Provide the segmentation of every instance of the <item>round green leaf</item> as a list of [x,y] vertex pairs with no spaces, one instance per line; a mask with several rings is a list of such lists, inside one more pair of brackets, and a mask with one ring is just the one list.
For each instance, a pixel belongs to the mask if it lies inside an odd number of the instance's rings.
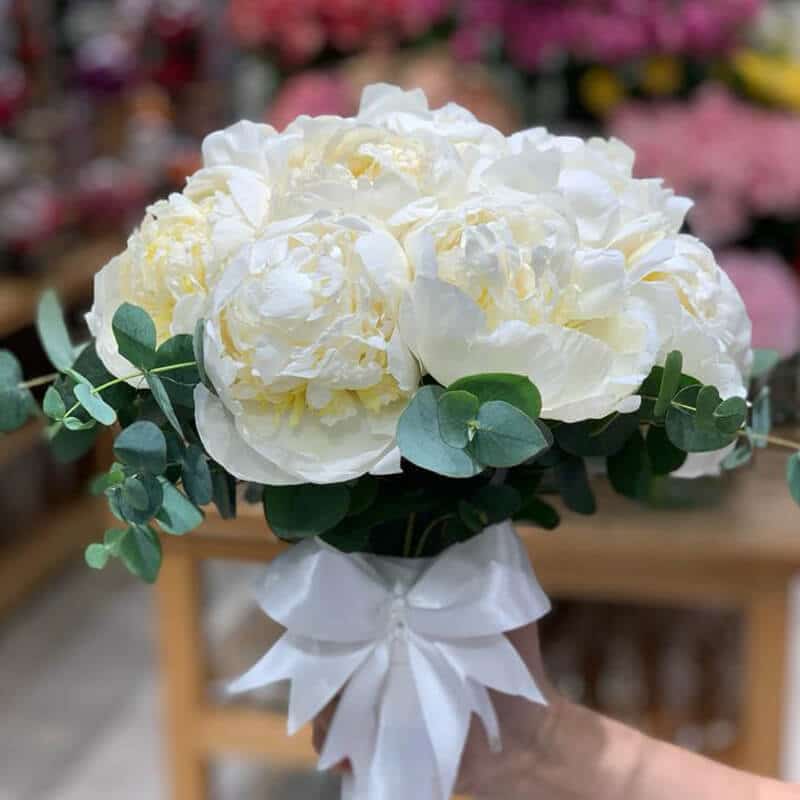
[[742,397],[731,397],[722,402],[715,410],[713,414],[714,420],[716,427],[720,432],[729,434],[738,432],[745,423],[747,416],[747,403]]
[[695,425],[701,430],[714,432],[718,430],[714,414],[716,410],[721,404],[721,398],[715,386],[705,385],[699,390],[696,400]]
[[654,407],[654,414],[656,418],[662,418],[666,413],[671,401],[679,389],[682,372],[683,359],[682,354],[678,351],[673,351],[668,354],[665,363],[658,395]]
[[556,469],[560,494],[567,508],[579,514],[590,515],[595,513],[597,509],[595,497],[589,483],[585,462],[581,457],[569,456],[560,461]]
[[697,385],[693,385],[680,390],[674,399],[667,413],[665,422],[667,435],[675,447],[687,453],[716,451],[725,447],[736,439],[736,435],[722,433],[717,430],[702,430],[696,423],[695,413],[687,409],[696,407],[696,403],[701,387]]
[[200,507],[210,503],[213,497],[213,487],[210,469],[203,448],[193,444],[188,447],[183,455],[181,475],[184,488],[191,501]]
[[171,483],[162,477],[158,477],[159,482],[163,490],[163,499],[162,506],[156,517],[160,525],[167,533],[180,536],[192,531],[200,525],[204,518],[202,511],[196,506]]
[[137,525],[128,529],[119,546],[119,555],[128,570],[133,574],[149,583],[155,582],[161,565],[162,557],[161,544],[157,534],[151,528]]
[[99,393],[93,393],[92,389],[84,383],[79,383],[74,388],[74,393],[76,398],[91,417],[105,426],[112,426],[117,420],[117,416],[115,410],[100,397]]
[[666,475],[680,468],[686,460],[687,453],[677,448],[670,440],[666,432],[665,428],[653,425],[649,428],[646,439],[647,452],[654,475]]
[[325,485],[303,484],[294,486],[265,486],[263,497],[266,518],[273,531],[281,538],[292,540],[316,536],[334,528],[347,514],[350,503],[350,491],[345,484],[329,484]]
[[456,381],[448,387],[448,392],[460,390],[466,391],[476,396],[481,404],[493,401],[503,401],[514,406],[534,420],[540,416],[542,404],[540,394],[537,388],[528,377],[514,374],[500,373],[487,373],[462,378]]
[[607,459],[607,470],[609,479],[615,491],[625,496],[635,499],[640,499],[646,496],[652,479],[652,471],[646,446],[640,431],[636,431],[629,439],[620,451]]
[[153,397],[159,407],[170,424],[179,436],[183,437],[183,432],[179,421],[177,417],[170,398],[159,375],[154,373],[146,373],[146,379],[147,383]]
[[[194,389],[200,381],[200,375],[196,366],[189,366],[158,373],[166,391],[174,404],[187,408],[194,408]],[[187,334],[180,334],[165,341],[157,350],[156,366],[160,368],[182,363],[191,362],[195,360],[193,337]]]
[[560,517],[557,510],[552,506],[537,496],[534,496],[525,502],[521,509],[514,515],[514,519],[520,521],[528,522],[547,530],[552,530],[558,527],[560,523]]
[[46,290],[39,299],[36,321],[36,328],[44,350],[50,362],[57,370],[62,371],[72,366],[75,359],[75,352],[64,319],[62,310],[56,293],[52,290]]
[[112,328],[120,354],[134,365],[144,370],[153,368],[156,363],[156,348],[157,336],[154,322],[144,309],[129,303],[123,303],[116,311],[112,320]]
[[157,479],[152,476],[143,475],[127,477],[120,487],[114,491],[118,498],[118,508],[126,522],[137,524],[145,524],[153,518],[160,508],[163,500],[163,491]]
[[350,484],[350,505],[348,509],[348,516],[354,516],[362,513],[372,506],[378,496],[379,485],[378,481],[374,476],[367,474]]
[[0,350],[0,390],[16,389],[18,385],[23,379],[23,373],[20,363],[14,354],[7,350]]
[[457,478],[468,478],[477,474],[483,469],[467,451],[448,445],[442,438],[439,425],[438,402],[444,391],[440,386],[425,386],[418,390],[400,418],[397,431],[398,446],[403,457],[419,467],[445,476]]
[[22,427],[28,420],[33,410],[33,406],[30,394],[27,389],[20,389],[16,387],[5,389],[0,389],[0,433],[6,433],[14,431]]
[[88,546],[85,551],[85,560],[88,566],[94,569],[103,569],[108,563],[110,556],[108,549],[102,544],[94,543]]
[[514,516],[520,509],[522,505],[522,499],[519,491],[510,485],[497,485],[487,484],[469,499],[470,504],[484,514],[488,524],[493,524],[501,522]]
[[601,420],[587,420],[577,423],[557,425],[553,432],[556,440],[561,448],[567,452],[582,457],[606,457],[619,451],[631,435],[641,425],[638,413],[626,414],[615,413]]
[[438,400],[438,414],[440,434],[443,441],[451,447],[462,448],[466,447],[470,440],[470,424],[476,420],[480,404],[478,398],[472,393],[461,390],[445,391]]
[[63,418],[63,426],[69,431],[85,431],[94,429],[96,425],[95,419],[83,420],[73,416]]
[[493,467],[512,467],[534,457],[547,449],[546,438],[534,420],[514,406],[504,401],[489,401],[480,406],[478,417],[478,426],[471,447],[477,461],[482,464]]
[[127,466],[136,471],[157,475],[165,472],[167,460],[166,441],[163,432],[153,423],[145,420],[136,422],[121,432],[117,437],[114,444],[114,452],[117,459]]
[[66,407],[61,395],[54,386],[49,386],[44,396],[43,403],[43,410],[46,415],[52,419],[61,419],[64,415],[66,411]]

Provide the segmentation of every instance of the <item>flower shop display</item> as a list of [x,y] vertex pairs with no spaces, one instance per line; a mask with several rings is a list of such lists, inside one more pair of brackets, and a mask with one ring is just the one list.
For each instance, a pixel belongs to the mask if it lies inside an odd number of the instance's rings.
[[[657,477],[735,468],[771,440],[768,391],[747,400],[749,381],[774,366],[775,354],[751,350],[751,325],[740,295],[709,249],[681,228],[691,203],[657,180],[633,177],[634,152],[617,140],[557,136],[540,127],[507,136],[453,103],[432,110],[424,94],[384,84],[366,88],[356,116],[300,116],[280,133],[266,124],[241,122],[205,138],[202,165],[183,190],[153,204],[121,253],[96,276],[88,346],[74,346],[52,292],[41,299],[37,328],[55,373],[30,379],[12,352],[0,351],[0,430],[17,429],[42,405],[52,449],[64,461],[86,452],[102,427],[118,426],[112,468],[95,483],[120,523],[85,552],[95,569],[116,557],[145,581],[157,579],[163,535],[186,535],[204,519],[201,507],[214,501],[223,517],[235,516],[238,482],[260,492],[269,528],[292,546],[269,567],[258,594],[261,607],[288,630],[278,644],[230,688],[240,692],[288,678],[292,683],[288,726],[295,731],[338,695],[339,706],[320,761],[325,767],[348,757],[354,769],[343,790],[349,800],[406,797],[409,773],[426,799],[450,797],[471,713],[479,715],[494,746],[502,746],[488,688],[545,702],[504,632],[544,616],[549,607],[513,527],[514,519],[553,529],[560,521],[546,494],[556,490],[572,513],[596,512],[586,461],[601,462],[615,491],[640,500]],[[779,439],[792,450],[787,467],[789,489],[800,502],[800,445]],[[329,613],[345,600],[347,615]]]

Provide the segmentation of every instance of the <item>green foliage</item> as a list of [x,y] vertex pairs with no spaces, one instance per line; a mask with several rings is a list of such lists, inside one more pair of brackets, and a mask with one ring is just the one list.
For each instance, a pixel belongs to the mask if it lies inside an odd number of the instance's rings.
[[157,337],[155,324],[145,310],[129,303],[123,303],[116,311],[112,320],[112,330],[115,337],[120,355],[127,359],[130,363],[143,370],[149,370],[156,366],[156,349]]
[[537,388],[527,377],[518,375],[502,373],[488,373],[486,374],[465,377],[456,381],[448,387],[448,391],[466,391],[476,396],[481,404],[493,401],[503,401],[512,405],[532,419],[537,419],[541,412],[541,397]]
[[558,527],[560,520],[559,514],[555,508],[539,497],[534,495],[527,500],[522,507],[513,517],[515,521],[527,522],[548,530],[552,530]]
[[163,503],[163,488],[157,479],[150,475],[129,475],[120,486],[111,489],[115,496],[116,506],[125,521],[136,524],[147,524],[156,514]]
[[45,393],[43,401],[43,412],[50,418],[56,420],[61,419],[66,412],[66,407],[61,395],[54,386],[49,386]]
[[[174,405],[194,410],[194,389],[200,381],[200,375],[197,364],[186,366],[160,373],[159,377],[170,399]],[[181,334],[167,340],[158,348],[156,356],[156,368],[170,367],[179,364],[188,364],[195,361],[195,356],[192,336],[185,334]]]
[[73,389],[76,399],[92,418],[103,425],[110,426],[114,424],[117,420],[117,416],[115,410],[107,403],[85,383],[78,383]]
[[450,446],[443,439],[440,431],[438,401],[445,391],[439,386],[425,386],[418,390],[400,418],[397,431],[397,440],[402,456],[420,467],[439,474],[455,478],[467,478],[478,474],[482,469],[480,464],[466,450]]
[[91,480],[89,488],[91,494],[98,496],[104,493],[109,489],[122,483],[125,479],[125,472],[122,464],[115,461],[106,473],[102,473]]
[[720,395],[716,387],[705,385],[699,391],[696,398],[695,421],[696,427],[700,430],[708,432],[717,432],[715,412],[722,402]]
[[348,510],[348,516],[355,516],[363,513],[372,506],[378,496],[379,486],[378,480],[374,476],[367,474],[348,484],[350,491],[350,504]]
[[666,358],[658,394],[654,406],[654,415],[656,419],[661,419],[665,416],[673,398],[679,390],[682,373],[683,358],[681,353],[673,350]]
[[753,451],[753,442],[748,438],[739,438],[735,447],[725,458],[722,463],[722,467],[727,470],[733,470],[745,465],[752,459]]
[[197,528],[202,522],[204,518],[202,511],[195,505],[169,481],[162,477],[158,479],[163,489],[163,504],[156,516],[158,523],[165,532],[174,535],[183,535]]
[[181,460],[181,475],[184,488],[191,501],[200,507],[212,501],[214,492],[211,472],[204,451],[200,446],[193,444],[186,448]]
[[148,583],[154,583],[158,575],[162,560],[162,550],[160,541],[156,532],[149,526],[134,525],[129,527],[119,543],[119,557],[130,572]]
[[566,507],[577,513],[588,515],[594,514],[597,509],[596,500],[589,484],[585,461],[581,458],[574,456],[567,456],[556,466],[560,495]]
[[330,484],[324,485],[302,484],[294,486],[265,486],[263,496],[266,518],[273,531],[282,538],[292,540],[316,536],[332,529],[344,519],[350,506],[350,491],[345,484]]
[[88,566],[94,569],[101,570],[106,566],[111,556],[108,550],[103,544],[93,543],[86,548],[85,555],[85,560]]
[[205,369],[204,340],[205,320],[197,320],[194,332],[193,341],[193,351],[200,380],[203,384],[211,393],[216,395],[216,391]]
[[154,373],[146,373],[146,379],[148,386],[155,401],[170,424],[178,434],[179,436],[183,437],[183,431],[170,398],[159,375]]
[[494,401],[484,402],[479,409],[476,429],[470,448],[479,463],[493,467],[511,467],[536,456],[547,449],[548,444],[541,430],[534,420],[514,406],[504,401]]
[[226,472],[220,465],[211,463],[211,471],[213,491],[213,501],[220,515],[224,519],[232,519],[236,517],[237,507],[236,484],[235,479]]
[[780,355],[777,351],[770,349],[754,349],[753,354],[753,363],[750,376],[751,380],[758,380],[767,377],[774,369],[778,364],[780,360]]
[[768,386],[764,386],[754,400],[752,410],[750,432],[753,443],[756,447],[763,448],[767,446],[772,424],[771,417],[771,405],[770,390]]
[[694,410],[703,387],[699,385],[692,385],[680,390],[673,399],[666,416],[666,432],[671,442],[679,449],[688,453],[716,451],[725,447],[736,439],[736,434],[725,433],[716,428],[706,429],[699,426],[697,415]]
[[567,452],[582,457],[607,457],[619,451],[634,431],[639,428],[640,420],[638,413],[626,414],[615,413],[601,420],[588,420],[577,423],[558,425],[554,431],[555,438],[560,447]]
[[720,432],[727,433],[737,433],[745,423],[747,418],[747,403],[743,398],[737,397],[731,397],[724,401],[714,410],[713,414],[716,427]]
[[450,390],[441,395],[438,401],[438,419],[441,438],[448,446],[464,449],[471,440],[473,432],[480,405],[479,399],[472,393],[462,390]]
[[147,421],[138,421],[123,430],[117,437],[114,444],[114,452],[117,459],[127,466],[137,471],[152,475],[160,475],[165,471],[167,462],[167,451],[166,440],[163,433],[154,423]]
[[640,431],[636,431],[629,439],[620,451],[607,459],[607,470],[609,479],[616,492],[633,499],[641,499],[647,496],[652,475],[648,452],[644,439]]
[[788,486],[793,499],[800,505],[800,452],[794,452],[787,461],[786,477]]
[[666,475],[679,469],[686,461],[687,453],[679,449],[670,440],[664,427],[651,425],[646,436],[647,452],[652,470],[654,475]]
[[499,485],[487,484],[479,489],[469,500],[472,506],[478,510],[485,521],[483,526],[499,523],[514,516],[522,508],[522,496],[517,489],[509,485]]
[[[654,366],[650,373],[640,388],[639,393],[642,399],[639,413],[640,419],[644,422],[654,421],[663,424],[663,417],[656,417],[655,410],[655,404],[661,392],[666,367]],[[678,391],[689,386],[700,383],[697,379],[685,374],[681,374],[678,385]]]
[[80,431],[87,431],[95,428],[96,426],[94,419],[83,420],[73,416],[63,418],[63,424],[66,429],[71,432]]
[[57,370],[62,371],[72,366],[75,359],[75,352],[67,328],[60,303],[55,292],[47,289],[42,295],[38,304],[36,320],[36,328],[44,350],[50,362]]
[[23,379],[22,370],[18,360],[10,351],[0,349],[0,433],[12,432],[23,426],[34,412],[35,406],[29,390],[20,385]]

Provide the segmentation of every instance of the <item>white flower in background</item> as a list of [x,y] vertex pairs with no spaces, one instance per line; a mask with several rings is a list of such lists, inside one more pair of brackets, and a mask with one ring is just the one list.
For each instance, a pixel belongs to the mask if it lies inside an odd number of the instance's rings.
[[576,226],[563,199],[554,194],[509,204],[477,198],[452,211],[443,211],[408,235],[405,246],[416,276],[401,313],[401,331],[426,371],[444,386],[463,376],[489,372],[509,372],[528,376],[538,386],[543,398],[543,417],[567,421],[600,418],[616,410],[635,410],[639,400],[631,397],[651,370],[660,347],[656,311],[638,296],[627,279],[624,256],[618,251],[582,248]]
[[328,483],[352,479],[367,472],[400,468],[394,440],[397,421],[419,382],[418,367],[398,335],[398,307],[411,275],[405,256],[396,239],[369,219],[320,212],[272,224],[260,240],[236,256],[215,288],[205,333],[206,368],[219,396],[199,386],[196,393],[197,426],[208,453],[236,477],[267,484]]
[[141,226],[129,237],[127,249],[108,263],[95,277],[95,303],[87,319],[92,334],[96,337],[98,354],[112,374],[119,376],[132,372],[131,364],[119,355],[112,330],[113,314],[125,301],[142,307],[155,321],[158,343],[180,333],[192,333],[197,321],[205,315],[210,290],[230,257],[248,242],[252,242],[268,222],[270,215],[267,151],[276,138],[270,126],[240,123],[230,128],[210,135],[203,144],[204,168],[191,177],[183,194],[175,193],[149,207]]

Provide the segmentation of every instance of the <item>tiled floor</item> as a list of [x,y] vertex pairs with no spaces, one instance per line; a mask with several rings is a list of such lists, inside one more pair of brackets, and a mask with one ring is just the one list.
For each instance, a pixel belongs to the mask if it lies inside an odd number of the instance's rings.
[[[158,691],[153,652],[154,617],[149,589],[114,568],[98,573],[77,564],[56,579],[31,602],[0,623],[0,800],[168,800],[163,779],[158,721]],[[214,800],[336,800],[336,783],[320,775],[288,775],[237,763],[225,763],[216,773]],[[231,602],[222,605],[215,623],[231,622]],[[219,576],[211,584],[225,585],[227,575]]]

